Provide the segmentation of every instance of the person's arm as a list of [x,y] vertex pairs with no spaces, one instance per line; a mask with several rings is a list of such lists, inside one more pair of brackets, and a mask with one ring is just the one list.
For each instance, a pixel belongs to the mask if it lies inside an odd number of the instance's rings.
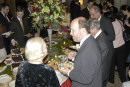
[[18,72],[16,76],[15,87],[23,87],[21,78],[20,77],[21,73],[20,72],[21,67],[20,69],[19,67]]
[[13,32],[13,34],[11,34],[9,38],[10,38],[12,45],[14,46],[18,44],[16,40],[14,39],[15,35],[15,26],[16,26],[14,22],[12,21],[11,20],[9,28],[11,32]]
[[50,78],[50,87],[60,87],[60,84],[55,72],[54,69],[52,69],[50,74],[52,75],[48,78]]
[[107,19],[103,18],[105,19],[101,22],[100,21],[101,27],[101,28],[106,35],[108,39],[109,42],[113,42],[115,39],[115,32],[111,21]]

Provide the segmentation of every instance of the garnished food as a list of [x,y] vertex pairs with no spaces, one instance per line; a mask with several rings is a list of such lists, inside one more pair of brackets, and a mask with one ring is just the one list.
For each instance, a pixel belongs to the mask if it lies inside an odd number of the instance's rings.
[[4,69],[3,68],[3,66],[0,66],[0,70]]
[[47,66],[48,65],[54,68],[54,70],[58,70],[58,67],[55,61],[52,61],[48,62]]

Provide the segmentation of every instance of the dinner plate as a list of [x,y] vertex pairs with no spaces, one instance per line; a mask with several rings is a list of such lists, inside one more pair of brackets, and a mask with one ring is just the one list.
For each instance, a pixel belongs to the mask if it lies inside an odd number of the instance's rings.
[[[8,32],[6,32],[1,35],[8,35]],[[11,32],[12,35],[14,32]]]
[[9,75],[5,74],[4,74],[0,76],[0,83],[6,83],[11,81],[12,79]]
[[69,48],[74,49],[76,49],[76,46],[69,46]]
[[0,69],[0,73],[4,71],[7,67],[8,66],[3,66],[1,70]]
[[9,87],[15,87],[15,80],[11,81],[10,80]]
[[7,35],[9,33],[7,32],[5,33],[1,34],[3,35]]

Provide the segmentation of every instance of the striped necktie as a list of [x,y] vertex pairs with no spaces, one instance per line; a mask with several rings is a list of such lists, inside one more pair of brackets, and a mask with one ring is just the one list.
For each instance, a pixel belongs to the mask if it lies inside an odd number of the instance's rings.
[[6,15],[4,16],[8,23],[10,22]]

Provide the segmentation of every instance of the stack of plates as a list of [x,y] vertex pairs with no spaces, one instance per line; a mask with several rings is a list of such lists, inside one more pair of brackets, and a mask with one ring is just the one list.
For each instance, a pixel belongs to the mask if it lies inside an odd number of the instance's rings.
[[8,87],[9,82],[13,79],[8,75],[6,74],[2,75],[0,77],[0,87]]

